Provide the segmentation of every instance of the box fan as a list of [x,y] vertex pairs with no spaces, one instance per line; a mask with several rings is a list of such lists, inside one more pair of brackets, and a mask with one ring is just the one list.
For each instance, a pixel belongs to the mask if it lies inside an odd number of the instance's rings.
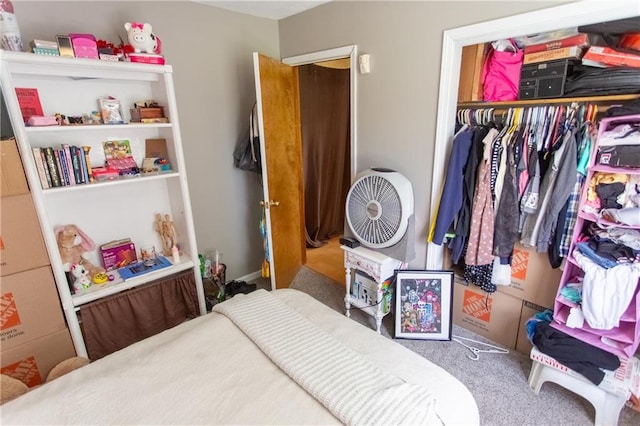
[[414,202],[412,186],[409,180],[397,171],[384,168],[372,168],[359,173],[347,193],[345,217],[347,225],[345,229],[345,236],[357,239],[363,246],[380,252],[390,257],[407,262],[415,256],[414,243]]

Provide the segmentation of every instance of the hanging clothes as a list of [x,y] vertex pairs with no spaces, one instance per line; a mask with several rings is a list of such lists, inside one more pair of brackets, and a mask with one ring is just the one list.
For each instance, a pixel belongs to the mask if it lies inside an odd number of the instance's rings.
[[484,146],[482,141],[487,135],[489,131],[489,127],[483,126],[475,126],[473,129],[473,136],[467,162],[464,173],[463,196],[463,203],[454,229],[455,235],[450,244],[452,262],[457,265],[463,256],[469,234],[471,219],[471,212],[475,190],[479,164],[482,160]]
[[497,289],[491,282],[491,271],[493,260],[493,248],[494,216],[493,203],[491,191],[491,155],[493,143],[498,134],[497,130],[491,129],[483,141],[485,148],[482,161],[479,168],[477,184],[473,205],[470,230],[467,251],[465,258],[466,263],[464,277],[465,281],[472,282],[488,292],[493,292]]
[[456,216],[462,207],[463,199],[464,169],[466,165],[473,136],[473,132],[467,129],[462,129],[454,138],[453,144],[445,181],[438,209],[432,242],[435,244],[440,245],[444,242],[445,234],[452,230],[452,225]]

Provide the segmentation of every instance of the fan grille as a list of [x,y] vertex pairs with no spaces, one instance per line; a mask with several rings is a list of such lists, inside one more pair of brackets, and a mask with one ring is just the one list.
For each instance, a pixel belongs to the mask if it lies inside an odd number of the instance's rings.
[[360,239],[374,245],[383,245],[394,237],[400,228],[402,213],[401,199],[394,186],[386,179],[380,176],[372,175],[365,177],[354,184],[350,191],[348,202],[348,216],[352,230]]

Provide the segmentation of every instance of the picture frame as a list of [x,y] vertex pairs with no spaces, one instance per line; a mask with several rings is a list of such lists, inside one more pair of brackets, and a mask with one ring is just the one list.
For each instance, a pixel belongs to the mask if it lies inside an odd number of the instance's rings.
[[397,270],[395,280],[394,338],[433,340],[451,340],[452,330],[452,308],[454,273],[450,271],[416,270]]

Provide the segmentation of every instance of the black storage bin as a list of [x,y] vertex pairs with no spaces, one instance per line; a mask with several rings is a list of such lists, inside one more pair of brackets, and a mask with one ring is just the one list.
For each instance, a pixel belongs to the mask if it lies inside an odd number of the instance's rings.
[[559,97],[563,96],[564,92],[566,79],[571,73],[575,64],[575,60],[569,59],[559,60],[523,65],[521,69],[519,96],[519,100],[551,98]]

